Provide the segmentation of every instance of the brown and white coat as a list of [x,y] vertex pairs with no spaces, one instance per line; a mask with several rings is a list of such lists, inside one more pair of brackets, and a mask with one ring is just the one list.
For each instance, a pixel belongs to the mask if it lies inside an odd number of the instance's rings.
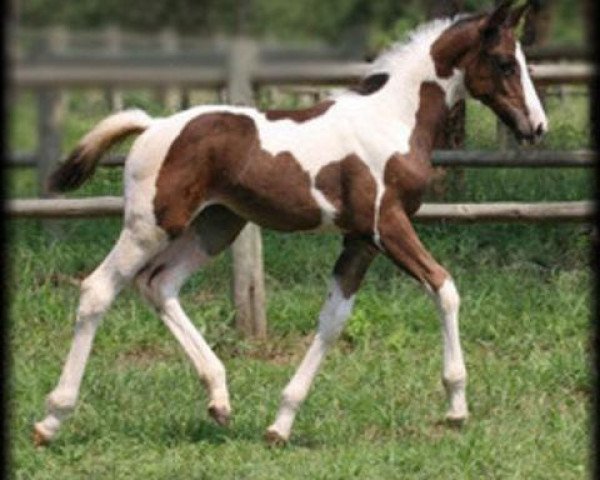
[[165,118],[152,119],[142,111],[121,112],[95,126],[53,178],[53,187],[64,190],[78,186],[90,176],[101,154],[111,145],[130,133],[141,133],[131,148],[125,167],[125,204],[124,227],[119,240],[104,262],[83,282],[74,341],[57,387],[48,397],[48,416],[34,427],[38,442],[50,440],[74,406],[96,328],[117,293],[132,279],[184,348],[208,389],[210,414],[220,423],[226,423],[231,411],[224,367],[181,308],[177,293],[186,279],[234,240],[247,221],[280,231],[337,231],[344,236],[344,248],[335,266],[329,293],[320,315],[318,332],[302,363],[284,391],[279,414],[266,433],[270,442],[288,440],[295,415],[306,395],[328,348],[339,334],[352,310],[353,298],[374,256],[380,251],[420,282],[434,298],[440,310],[444,348],[442,377],[449,399],[448,420],[463,421],[468,415],[465,393],[466,373],[458,333],[459,297],[451,277],[421,245],[409,218],[417,211],[431,175],[430,157],[436,137],[453,105],[469,93],[487,104],[523,138],[534,139],[547,129],[546,117],[530,80],[524,57],[512,31],[523,10],[511,10],[509,1],[490,14],[431,22],[414,33],[409,42],[393,47],[376,61],[360,86],[304,111],[259,111],[250,107],[199,106]]

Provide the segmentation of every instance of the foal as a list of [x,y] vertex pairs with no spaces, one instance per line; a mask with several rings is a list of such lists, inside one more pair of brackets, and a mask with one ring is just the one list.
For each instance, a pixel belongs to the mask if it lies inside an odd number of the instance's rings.
[[64,191],[78,187],[91,176],[101,155],[112,145],[132,133],[139,134],[126,160],[124,227],[114,248],[98,268],[83,281],[73,342],[58,384],[47,398],[47,416],[35,425],[35,441],[40,444],[51,440],[75,405],[86,364],[100,320],[120,290],[133,280],[183,347],[208,390],[210,415],[220,424],[227,424],[231,410],[224,366],[183,311],[178,299],[179,289],[189,276],[230,245],[248,221],[282,232],[336,230],[344,236],[343,249],[336,263],[327,299],[319,316],[319,329],[299,368],[283,392],[280,409],[265,438],[274,443],[288,440],[297,410],[306,396],[325,354],[340,333],[352,309],[355,294],[373,258],[380,251],[423,285],[439,307],[444,348],[442,378],[449,399],[448,421],[461,422],[469,415],[465,396],[466,374],[458,333],[459,295],[450,276],[422,246],[409,219],[417,210],[431,174],[430,157],[435,139],[452,105],[469,94],[487,104],[522,140],[535,141],[547,130],[547,120],[528,73],[524,56],[513,31],[525,8],[512,9],[509,0],[490,13],[435,21],[418,29],[407,44],[395,46],[379,58],[357,88],[304,111],[260,111],[247,107],[199,106],[165,118],[152,119],[142,111],[125,111],[108,117],[83,138],[76,150],[51,178],[53,188]]

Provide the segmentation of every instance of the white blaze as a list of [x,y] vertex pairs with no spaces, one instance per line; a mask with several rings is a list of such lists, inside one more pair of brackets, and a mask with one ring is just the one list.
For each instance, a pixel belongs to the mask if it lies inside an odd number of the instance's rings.
[[529,119],[534,131],[541,125],[544,132],[548,130],[548,121],[544,110],[538,95],[535,89],[528,70],[525,57],[520,44],[517,42],[516,57],[519,64],[521,72],[521,81],[526,103],[529,113]]

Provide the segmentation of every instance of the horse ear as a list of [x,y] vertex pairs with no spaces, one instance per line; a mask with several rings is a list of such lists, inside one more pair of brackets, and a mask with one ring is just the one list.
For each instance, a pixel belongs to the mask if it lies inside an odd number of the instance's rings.
[[488,17],[482,27],[481,32],[484,43],[489,44],[494,42],[498,35],[501,28],[505,26],[511,14],[511,7],[515,0],[504,0]]
[[518,26],[520,27],[519,23],[524,19],[529,12],[532,6],[530,0],[523,5],[510,12],[507,22],[509,27],[514,28]]
[[501,4],[497,6],[495,10],[491,13],[486,23],[486,28],[491,28],[493,29],[503,27],[511,14],[511,8],[515,0],[504,0]]
[[527,46],[531,45],[535,42],[536,36],[536,31],[532,22],[528,22],[527,19],[531,18],[531,14],[535,15],[536,7],[533,0],[528,0],[525,4],[512,11],[508,20],[508,25],[514,30],[516,38],[519,38],[522,45]]

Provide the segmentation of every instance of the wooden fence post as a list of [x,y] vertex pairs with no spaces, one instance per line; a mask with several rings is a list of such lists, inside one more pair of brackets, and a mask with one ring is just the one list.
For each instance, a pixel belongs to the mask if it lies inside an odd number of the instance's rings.
[[[585,31],[585,36],[584,38],[588,45],[593,45],[592,58],[597,58],[598,47],[595,42],[597,30],[597,2],[593,0],[584,0],[581,7],[581,13],[583,20]],[[589,101],[589,105],[590,125],[588,143],[589,147],[596,150],[598,147],[596,132],[598,127],[597,102],[600,98],[597,93],[599,84],[597,77],[592,82],[588,83],[586,87]],[[597,470],[600,474],[600,464]],[[595,251],[599,252],[598,247]],[[598,240],[597,234],[595,239]],[[596,440],[600,440],[599,436]]]
[[[37,90],[38,124],[38,141],[37,164],[38,194],[42,197],[50,196],[47,186],[47,179],[59,160],[61,155],[62,129],[65,99],[63,93],[56,89],[49,87]],[[67,43],[67,31],[61,27],[50,29],[48,47],[52,53],[64,53]]]
[[[122,32],[118,26],[110,25],[104,31],[104,35],[107,51],[111,54],[117,56],[122,52]],[[107,88],[105,93],[108,104],[111,111],[118,111],[124,109],[124,100],[122,91],[112,88]]]
[[[262,251],[262,242],[260,228],[253,224],[248,224],[242,231],[232,246],[233,262],[233,298],[236,311],[236,326],[246,336],[256,338],[265,338],[267,333],[264,278]],[[256,59],[258,50],[256,44],[246,37],[238,36],[232,42],[229,56],[228,75],[228,99],[230,103],[240,105],[252,105],[254,98],[254,94],[252,82],[252,69]]]
[[41,197],[48,197],[49,193],[47,189],[47,179],[59,160],[61,153],[61,130],[64,113],[64,107],[60,92],[49,88],[39,89],[37,94],[38,100],[38,141],[37,164],[38,192]]
[[[182,92],[180,88],[170,86],[161,91],[161,99],[166,108],[171,112],[175,112],[182,108]],[[173,55],[177,53],[179,48],[179,38],[176,31],[170,28],[169,28],[162,31],[160,35],[160,41],[163,52]]]

